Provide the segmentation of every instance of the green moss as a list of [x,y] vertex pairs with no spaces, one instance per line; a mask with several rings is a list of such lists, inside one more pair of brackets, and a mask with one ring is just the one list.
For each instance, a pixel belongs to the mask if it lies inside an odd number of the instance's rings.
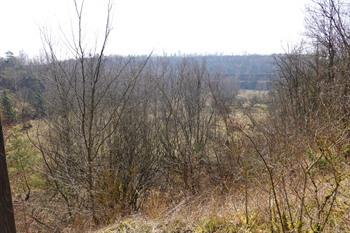
[[174,221],[167,224],[163,226],[161,226],[161,231],[159,232],[166,233],[177,233],[192,232],[191,227],[191,226],[183,221],[178,219]]
[[137,222],[135,222],[131,220],[124,220],[113,227],[103,232],[104,233],[151,233],[152,231],[152,227],[149,225],[143,223]]
[[212,218],[202,222],[200,225],[195,228],[194,232],[197,233],[234,233],[238,232],[239,228],[232,223],[226,220],[218,218]]

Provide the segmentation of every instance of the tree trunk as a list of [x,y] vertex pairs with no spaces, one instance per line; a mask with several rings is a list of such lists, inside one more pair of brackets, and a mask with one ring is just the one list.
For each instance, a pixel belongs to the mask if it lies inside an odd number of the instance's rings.
[[13,207],[12,202],[11,192],[8,173],[7,168],[5,153],[4,140],[1,121],[0,119],[0,233],[15,233],[16,231],[15,224]]

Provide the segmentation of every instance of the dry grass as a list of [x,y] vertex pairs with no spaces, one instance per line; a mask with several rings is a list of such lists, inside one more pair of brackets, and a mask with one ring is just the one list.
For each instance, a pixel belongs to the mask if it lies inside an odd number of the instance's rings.
[[[268,210],[268,203],[261,202],[257,199],[253,202],[249,203],[249,209],[250,223],[246,225],[245,210],[244,208],[245,204],[242,190],[230,190],[228,193],[222,194],[219,188],[213,190],[209,190],[198,195],[185,198],[177,204],[167,208],[164,205],[167,201],[158,196],[152,196],[156,199],[149,201],[153,205],[147,204],[145,211],[142,215],[132,216],[118,220],[110,226],[94,232],[95,233],[116,233],[123,232],[127,233],[140,232],[164,233],[169,232],[177,233],[188,232],[204,233],[215,232],[252,232],[258,225],[261,227],[267,219],[262,219],[266,214],[262,209]],[[262,197],[262,195],[254,194],[252,191],[250,195]],[[263,194],[266,199],[268,194]]]
[[[208,190],[198,195],[185,198],[175,205],[169,206],[169,197],[159,192],[152,194],[152,196],[145,206],[143,213],[136,215],[123,218],[117,219],[114,224],[96,231],[91,231],[91,233],[138,233],[146,232],[153,233],[223,233],[246,232],[271,232],[272,227],[275,232],[280,232],[275,217],[275,213],[271,218],[271,210],[275,211],[274,203],[269,202],[270,198],[268,183],[262,184],[250,187],[248,194],[248,210],[249,223],[246,222],[245,201],[244,191],[238,187],[223,194],[219,188]],[[350,179],[347,178],[343,180],[339,195],[329,219],[329,223],[323,232],[336,233],[350,232],[348,224],[350,220],[350,194],[347,187],[350,183]],[[316,204],[313,190],[308,188],[306,196],[306,208],[309,214],[317,214]],[[328,177],[319,176],[319,182],[325,184],[319,187],[319,196],[321,201],[327,198],[328,191],[333,187],[327,182]],[[298,195],[301,194],[290,189],[288,193],[292,212],[298,213],[299,202]],[[314,232],[311,228],[313,223],[305,215],[303,232]],[[297,232],[293,230],[289,232]]]

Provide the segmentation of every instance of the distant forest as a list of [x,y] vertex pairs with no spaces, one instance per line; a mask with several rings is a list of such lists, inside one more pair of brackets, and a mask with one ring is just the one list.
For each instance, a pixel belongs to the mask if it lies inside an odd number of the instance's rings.
[[243,55],[241,56],[205,56],[204,59],[206,60],[208,69],[214,73],[220,73],[226,76],[239,79],[239,89],[260,90],[266,90],[270,89],[271,85],[271,80],[273,79],[275,71],[275,63],[273,55]]
[[[230,78],[237,80],[239,84],[239,89],[256,90],[269,90],[271,87],[271,82],[274,77],[276,68],[275,67],[275,60],[274,55],[207,55],[205,56],[189,56],[187,57],[195,60],[205,62],[207,68],[210,73],[215,74],[219,74],[223,77]],[[173,56],[171,57],[165,57],[175,63],[181,62],[183,56]],[[154,57],[151,59],[162,59],[162,57]]]
[[[239,89],[260,90],[269,90],[274,74],[275,68],[273,55],[208,55],[204,56],[190,55],[186,57],[188,58],[206,63],[206,67],[210,73],[220,74],[224,77],[228,77],[239,80]],[[33,64],[39,64],[39,62],[28,61],[27,57],[24,55],[14,56],[13,52],[7,52],[4,57],[0,57],[0,88],[14,90],[17,88],[24,88],[24,87],[32,89],[33,87],[32,79],[39,79],[39,77],[33,77]],[[151,60],[166,60],[171,63],[180,63],[183,57],[184,56],[172,56],[164,57],[152,56]],[[120,60],[120,56],[114,56],[110,57],[110,61]],[[145,56],[139,56],[138,59],[145,59]],[[12,75],[6,75],[10,73]],[[19,67],[20,73],[18,70]]]
[[[5,124],[11,124],[20,119],[27,119],[40,118],[44,116],[44,104],[45,100],[44,95],[46,89],[45,76],[47,73],[47,65],[41,61],[29,58],[24,54],[15,55],[10,51],[5,53],[3,57],[0,57],[0,99],[2,106],[7,106],[3,118]],[[246,89],[247,90],[270,90],[274,72],[274,55],[251,55],[237,56],[219,55],[199,56],[195,55],[191,56],[157,56],[153,55],[145,66],[145,70],[151,71],[158,64],[166,64],[174,66],[180,65],[185,60],[201,63],[205,66],[207,72],[217,79],[225,83],[226,87],[232,90]],[[111,67],[122,63],[128,60],[132,60],[137,63],[141,63],[148,58],[144,56],[131,57],[109,56],[106,59],[106,64]],[[66,60],[68,63],[73,61]]]

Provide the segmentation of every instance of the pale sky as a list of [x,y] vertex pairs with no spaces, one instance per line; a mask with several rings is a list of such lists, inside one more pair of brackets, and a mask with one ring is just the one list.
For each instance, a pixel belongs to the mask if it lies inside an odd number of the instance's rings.
[[[108,46],[107,54],[148,54],[152,51],[157,54],[211,54],[215,53],[228,54],[266,54],[283,52],[285,48],[300,41],[304,28],[304,9],[309,0],[112,0],[113,6],[113,31]],[[72,27],[76,29],[73,0],[0,0],[0,56],[4,56],[5,51],[12,50],[16,55],[22,50],[30,56],[38,56],[42,47],[40,28],[45,28],[54,40],[61,41],[64,37],[71,38]],[[102,30],[105,17],[107,0],[85,0],[84,23],[84,37],[89,41],[87,47],[91,46]]]

